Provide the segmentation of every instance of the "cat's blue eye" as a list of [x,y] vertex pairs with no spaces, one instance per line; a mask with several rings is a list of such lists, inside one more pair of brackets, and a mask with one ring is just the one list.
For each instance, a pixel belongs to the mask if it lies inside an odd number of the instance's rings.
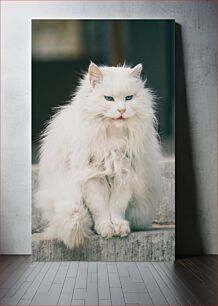
[[114,101],[114,98],[111,96],[104,96],[104,98],[108,101]]
[[133,96],[134,95],[130,95],[125,97],[125,101],[127,101],[132,100]]

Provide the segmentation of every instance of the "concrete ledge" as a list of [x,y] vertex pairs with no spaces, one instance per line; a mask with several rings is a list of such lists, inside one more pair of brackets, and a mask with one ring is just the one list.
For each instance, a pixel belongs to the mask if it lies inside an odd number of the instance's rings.
[[56,241],[34,241],[34,237],[33,235],[32,248],[32,256],[34,261],[72,261],[76,260],[93,261],[173,261],[175,253],[175,233],[174,226],[160,226],[148,231],[138,232],[134,232],[125,238],[114,237],[107,240],[97,235],[94,235],[88,239],[86,241],[81,247],[72,250],[66,247],[62,242]]

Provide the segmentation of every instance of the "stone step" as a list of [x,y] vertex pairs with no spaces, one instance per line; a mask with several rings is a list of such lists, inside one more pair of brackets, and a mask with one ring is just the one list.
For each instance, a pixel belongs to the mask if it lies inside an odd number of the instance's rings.
[[129,236],[124,238],[114,237],[106,240],[98,235],[94,235],[85,241],[83,245],[73,250],[66,247],[62,242],[49,240],[39,241],[35,240],[33,234],[32,245],[32,256],[34,261],[76,261],[80,260],[89,261],[173,261],[175,258],[175,232],[173,224],[172,226],[159,226],[148,231],[132,232]]
[[[137,232],[132,232],[129,236],[124,238],[116,237],[106,240],[98,235],[94,235],[88,239],[81,247],[72,250],[68,248],[60,241],[37,241],[33,234],[32,245],[32,252],[33,260],[38,261],[67,261],[71,260],[104,261],[173,261],[175,252],[175,170],[175,163],[173,159],[164,159],[161,163],[162,185],[162,192],[160,204],[152,230]],[[39,211],[33,207],[32,212],[32,233],[38,233],[44,230],[45,224],[42,219]],[[34,164],[32,172],[32,189],[33,193],[37,188],[38,166]]]

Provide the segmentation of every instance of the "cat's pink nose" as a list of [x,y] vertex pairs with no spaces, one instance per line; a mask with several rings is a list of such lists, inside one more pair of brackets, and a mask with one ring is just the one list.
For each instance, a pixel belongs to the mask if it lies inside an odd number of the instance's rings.
[[121,115],[127,110],[124,108],[121,109],[116,109],[119,110],[117,111],[121,113]]

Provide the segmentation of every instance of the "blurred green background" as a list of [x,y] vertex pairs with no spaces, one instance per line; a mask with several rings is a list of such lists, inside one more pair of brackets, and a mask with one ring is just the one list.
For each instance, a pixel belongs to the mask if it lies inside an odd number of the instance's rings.
[[77,84],[82,72],[86,71],[91,59],[97,64],[110,65],[116,65],[125,63],[133,66],[138,63],[143,63],[143,77],[147,79],[148,86],[152,88],[158,97],[157,104],[157,116],[159,124],[159,134],[161,138],[162,148],[163,155],[170,156],[174,155],[175,123],[174,125],[175,94],[174,90],[175,80],[174,66],[175,48],[174,30],[175,24],[174,20],[32,20],[32,159],[33,163],[37,163],[37,154],[38,142],[40,134],[44,128],[46,122],[54,112],[53,108],[59,105],[65,104]]

